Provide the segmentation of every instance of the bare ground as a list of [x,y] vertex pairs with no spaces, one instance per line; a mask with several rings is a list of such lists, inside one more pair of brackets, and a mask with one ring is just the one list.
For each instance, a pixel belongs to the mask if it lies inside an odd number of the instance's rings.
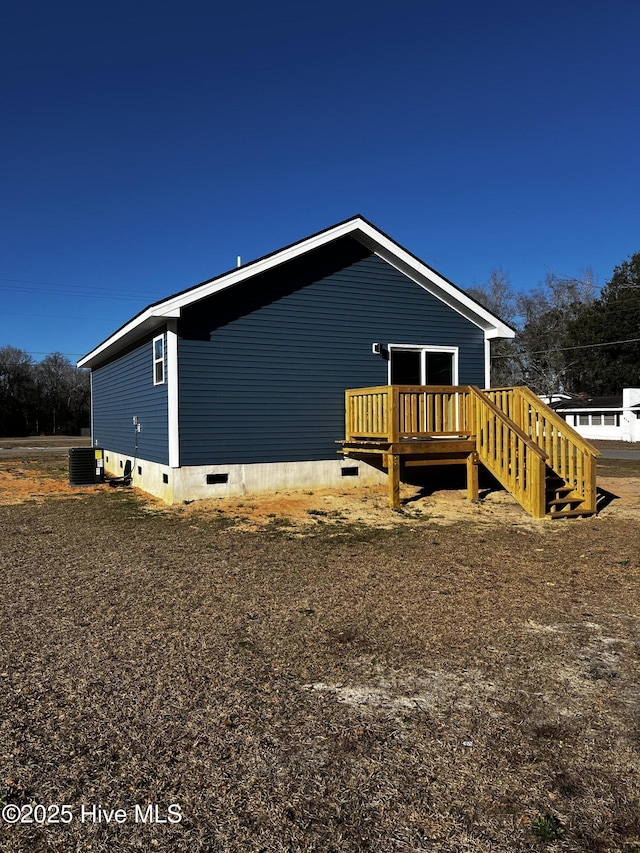
[[[640,698],[639,649],[640,463],[603,460],[599,483],[616,497],[597,519],[534,523],[502,492],[488,492],[479,505],[468,504],[462,491],[405,489],[403,513],[392,514],[381,489],[212,501],[169,509],[130,490],[68,488],[65,458],[48,453],[0,460],[0,575],[3,627],[0,657],[0,804],[70,803],[74,813],[70,824],[0,824],[0,850],[5,851],[326,851],[635,851],[640,848]],[[135,805],[159,804],[161,818],[170,804],[181,805],[181,823],[135,823]],[[124,823],[80,821],[83,803],[126,810]]]

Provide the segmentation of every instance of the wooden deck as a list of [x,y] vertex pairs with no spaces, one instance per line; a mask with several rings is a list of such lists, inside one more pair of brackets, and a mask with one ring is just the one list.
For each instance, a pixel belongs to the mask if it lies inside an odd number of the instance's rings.
[[389,503],[394,510],[400,507],[399,486],[403,468],[409,466],[466,464],[468,498],[478,499],[478,465],[484,465],[533,518],[587,516],[596,513],[595,459],[600,453],[526,387],[481,390],[474,386],[380,386],[370,388],[351,389],[346,392],[346,435],[341,452],[347,457],[367,459],[376,453],[389,474]]

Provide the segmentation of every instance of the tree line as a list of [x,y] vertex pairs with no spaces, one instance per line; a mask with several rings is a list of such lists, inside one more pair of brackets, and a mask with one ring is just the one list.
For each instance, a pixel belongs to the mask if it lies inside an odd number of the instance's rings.
[[60,434],[79,435],[81,429],[90,427],[90,384],[89,371],[78,369],[61,353],[52,353],[36,364],[28,352],[9,346],[2,346],[0,350],[0,436],[19,436],[37,434]]
[[491,346],[491,385],[497,387],[524,384],[539,394],[566,392],[594,396],[619,395],[624,387],[640,387],[640,252],[616,267],[611,278],[599,293],[590,269],[577,279],[548,274],[544,282],[528,293],[515,293],[507,273],[495,269],[485,284],[469,289],[469,294],[516,330],[516,339],[492,341]]

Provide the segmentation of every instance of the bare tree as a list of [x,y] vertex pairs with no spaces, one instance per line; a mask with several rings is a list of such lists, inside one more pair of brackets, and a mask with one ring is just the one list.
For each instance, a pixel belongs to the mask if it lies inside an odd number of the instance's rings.
[[78,434],[81,428],[89,425],[90,409],[90,380],[88,371],[78,369],[61,353],[53,353],[36,365],[28,353],[11,346],[0,347],[0,435],[24,435],[40,432]]
[[468,290],[470,295],[516,330],[516,337],[512,340],[491,341],[491,370],[493,387],[526,384],[538,393],[550,394],[561,390],[572,390],[572,356],[568,346],[571,342],[570,331],[573,322],[580,312],[596,298],[597,289],[592,271],[588,269],[578,278],[571,278],[549,273],[542,284],[527,293],[515,293],[508,274],[499,268],[492,271],[486,283]]
[[90,404],[89,377],[87,371],[82,371],[75,367],[65,356],[58,352],[54,352],[42,360],[36,367],[37,382],[40,395],[41,416],[46,429],[54,434],[61,432],[77,432]]
[[[510,281],[509,273],[499,268],[491,271],[489,278],[485,283],[468,289],[469,295],[499,318],[509,325],[515,328],[517,319],[517,298]],[[520,384],[522,380],[517,345],[513,339],[498,339],[490,341],[491,355],[491,383],[493,387],[509,386]]]
[[566,278],[550,272],[543,283],[526,294],[520,294],[517,299],[517,308],[519,329],[517,338],[518,356],[523,381],[538,393],[545,394],[573,390],[571,379],[572,358],[570,329],[572,324],[583,309],[595,299],[596,287],[592,270],[586,270],[580,278]]
[[24,351],[11,346],[0,347],[0,434],[9,435],[21,435],[28,434],[32,427],[35,409],[35,393],[33,371],[33,362],[29,354]]

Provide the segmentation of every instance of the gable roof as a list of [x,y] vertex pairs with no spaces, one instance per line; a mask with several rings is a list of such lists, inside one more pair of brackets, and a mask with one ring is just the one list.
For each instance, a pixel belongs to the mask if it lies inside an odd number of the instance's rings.
[[[612,396],[585,398],[576,398],[571,400],[567,400],[552,404],[552,407],[557,411],[573,413],[581,410],[596,411],[601,411],[607,409],[616,410],[623,409],[623,395]],[[628,407],[634,410],[640,408],[640,403],[636,403]]]
[[108,338],[77,362],[79,367],[93,367],[143,336],[163,326],[169,318],[179,318],[183,308],[228,288],[238,285],[264,272],[319,248],[328,246],[334,241],[344,237],[350,237],[356,240],[483,330],[486,338],[513,338],[515,331],[471,297],[362,217],[357,215],[281,249],[147,306]]

